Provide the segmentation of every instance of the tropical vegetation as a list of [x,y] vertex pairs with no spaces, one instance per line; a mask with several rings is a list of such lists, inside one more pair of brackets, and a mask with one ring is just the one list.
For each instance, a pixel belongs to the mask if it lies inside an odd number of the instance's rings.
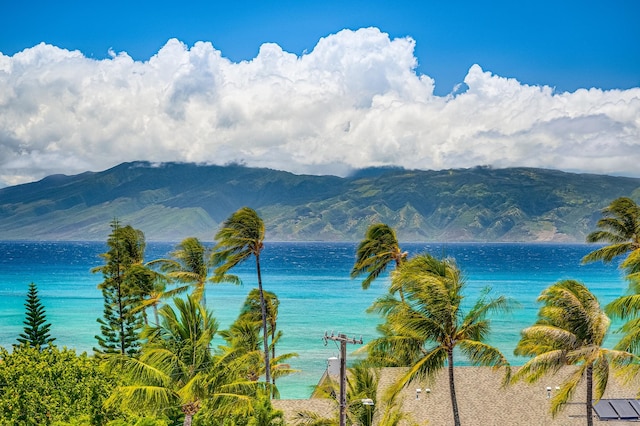
[[[509,364],[505,356],[496,348],[486,343],[490,327],[489,314],[509,312],[513,303],[504,296],[491,297],[487,288],[467,311],[464,306],[464,295],[465,279],[452,258],[438,259],[428,254],[420,254],[410,259],[393,273],[389,294],[376,300],[370,310],[383,316],[387,333],[370,344],[374,356],[381,352],[375,349],[380,346],[402,353],[414,352],[408,372],[401,377],[394,389],[399,390],[415,380],[434,377],[440,369],[447,367],[454,425],[461,425],[455,386],[454,349],[458,349],[475,365],[505,367],[505,375],[509,374]],[[404,301],[394,296],[394,289],[400,289],[405,293]]]
[[[25,305],[25,327],[11,353],[0,347],[0,424],[33,425],[166,426],[170,424],[228,426],[284,426],[284,413],[273,406],[272,399],[279,397],[276,379],[295,372],[287,362],[297,354],[276,351],[284,333],[278,317],[281,302],[275,294],[263,289],[261,256],[265,246],[265,223],[255,210],[243,206],[221,222],[211,248],[195,237],[184,238],[166,258],[145,262],[145,236],[142,231],[113,219],[101,265],[91,271],[103,274],[98,289],[103,293],[104,305],[94,356],[57,348],[35,283],[30,284]],[[363,290],[388,273],[389,279],[386,293],[374,301],[368,312],[380,315],[379,336],[366,344],[361,358],[349,368],[347,383],[347,424],[391,426],[413,422],[402,408],[401,390],[413,382],[433,379],[441,370],[446,372],[452,411],[451,424],[460,425],[455,365],[461,355],[474,365],[490,366],[503,372],[505,385],[520,380],[534,382],[568,367],[570,373],[550,401],[553,416],[574,399],[576,388],[586,385],[585,415],[589,426],[593,419],[593,403],[603,395],[612,371],[629,380],[640,374],[640,209],[631,198],[618,198],[602,211],[603,217],[586,241],[602,244],[583,260],[611,262],[618,257],[630,290],[603,308],[587,286],[569,278],[551,285],[537,298],[541,306],[536,323],[523,330],[514,354],[532,358],[512,376],[506,356],[488,343],[492,315],[509,313],[517,303],[486,288],[469,301],[464,274],[453,258],[422,253],[411,257],[401,249],[394,227],[375,222],[367,228],[363,239],[356,247],[351,279],[362,278]],[[233,270],[248,259],[255,262],[257,287],[249,291],[236,319],[223,330],[214,316],[215,306],[207,308],[205,295],[208,283],[241,283]],[[338,425],[338,417],[300,411],[296,424]],[[379,387],[380,367],[403,367],[404,371],[385,393]],[[624,321],[619,341],[612,350],[603,346],[610,327],[609,316]],[[337,404],[338,383],[328,380],[317,391]],[[154,308],[153,321],[146,317],[148,308]]]
[[103,425],[109,420],[124,416],[116,411],[105,408],[103,404],[120,379],[117,375],[103,371],[98,360],[85,354],[78,355],[74,350],[60,349],[53,345],[44,348],[22,345],[14,348],[12,352],[0,348],[0,381],[2,385],[0,395],[0,425],[51,425],[57,422],[70,422],[80,419],[90,425]]
[[144,412],[157,416],[177,408],[184,414],[184,426],[191,426],[193,418],[207,402],[216,406],[215,401],[222,399],[233,399],[246,404],[248,400],[245,389],[249,386],[237,373],[227,368],[220,358],[213,356],[210,350],[210,344],[218,328],[217,322],[200,302],[197,297],[192,295],[185,300],[178,298],[174,299],[175,309],[167,304],[160,309],[161,320],[159,325],[147,328],[142,336],[147,340],[139,357],[111,357],[109,361],[110,366],[119,370],[124,375],[126,384],[117,387],[106,402],[107,406]]
[[562,384],[559,391],[551,398],[551,410],[555,416],[572,398],[578,386],[585,381],[587,397],[585,401],[587,425],[593,425],[593,401],[601,398],[607,386],[611,369],[625,371],[625,368],[638,362],[638,358],[628,352],[608,349],[602,346],[610,325],[610,321],[596,298],[583,283],[573,280],[563,280],[552,285],[542,292],[537,301],[542,303],[536,324],[522,331],[522,337],[515,350],[516,355],[532,357],[513,377],[513,381],[522,379],[535,383],[547,374],[554,374],[566,366],[575,366],[574,370]]
[[263,289],[260,260],[260,256],[264,247],[265,229],[264,223],[255,210],[248,207],[243,207],[235,212],[223,222],[215,236],[216,244],[212,258],[212,262],[216,266],[215,277],[217,281],[238,281],[237,276],[228,277],[229,271],[253,256],[255,263],[260,302],[263,343],[263,353],[265,368],[265,383],[271,384],[271,371],[267,310],[267,305]]
[[101,255],[105,262],[103,266],[96,267],[91,272],[102,273],[104,281],[98,286],[102,292],[104,300],[104,316],[97,320],[100,325],[101,335],[96,336],[99,347],[95,349],[98,353],[109,354],[117,353],[132,356],[139,351],[139,334],[143,326],[143,321],[140,313],[135,309],[145,293],[150,293],[153,288],[154,277],[141,266],[143,261],[145,245],[144,234],[139,230],[133,228],[129,225],[122,227],[116,218],[111,223],[112,231],[107,241],[109,250]]
[[26,313],[24,332],[20,334],[17,340],[21,345],[29,345],[41,350],[52,344],[55,338],[50,336],[50,330],[51,324],[47,322],[45,309],[40,300],[36,284],[30,282],[26,302],[25,301]]

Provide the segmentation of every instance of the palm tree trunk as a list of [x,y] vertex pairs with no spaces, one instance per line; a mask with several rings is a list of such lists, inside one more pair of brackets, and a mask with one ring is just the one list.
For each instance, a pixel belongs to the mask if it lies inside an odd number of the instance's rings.
[[[265,359],[265,382],[269,388],[271,384],[270,369],[270,357],[268,340],[267,321],[266,304],[262,285],[261,276],[260,264],[259,259],[259,254],[255,255],[256,260],[256,264],[259,290],[261,307],[263,334],[264,357]],[[269,391],[269,395],[271,398],[271,391]]]
[[449,348],[447,358],[448,356],[448,372],[449,378],[450,394],[454,419],[454,426],[461,426],[455,388],[454,375],[453,350],[453,348]]
[[159,319],[157,305],[155,304],[154,303],[153,308],[155,320],[155,326],[158,326],[159,324]]
[[[272,324],[271,339],[272,350],[271,355],[271,360],[275,359],[276,355],[275,350],[275,344],[273,343],[275,338],[275,324]],[[275,377],[273,377],[272,380],[273,387],[275,390],[276,381]],[[272,315],[274,315],[273,312]]]
[[191,426],[192,424],[192,415],[190,414],[185,414],[184,420],[183,422],[183,426]]
[[[400,257],[396,256],[395,258],[396,270],[400,269],[401,263]],[[401,288],[400,287],[399,292],[402,304],[403,303],[405,303],[405,299],[403,289]]]
[[199,284],[201,286],[202,290],[202,303],[205,308],[207,304],[206,301],[206,282],[203,282]]
[[586,397],[586,408],[587,426],[593,426],[593,388],[592,390],[593,382],[593,366],[589,365],[587,368],[586,373],[587,388]]

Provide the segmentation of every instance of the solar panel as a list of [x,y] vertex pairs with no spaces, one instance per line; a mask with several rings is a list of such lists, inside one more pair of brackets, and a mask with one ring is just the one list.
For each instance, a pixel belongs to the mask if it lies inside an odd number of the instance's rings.
[[639,415],[634,409],[629,402],[629,400],[611,400],[610,402],[613,408],[618,414],[619,418],[627,420],[630,419],[637,419]]
[[601,399],[598,403],[594,405],[594,410],[600,420],[640,420],[640,402],[635,399]]
[[608,400],[600,400],[596,405],[595,403],[594,409],[600,420],[611,420],[619,418],[617,413],[612,406]]

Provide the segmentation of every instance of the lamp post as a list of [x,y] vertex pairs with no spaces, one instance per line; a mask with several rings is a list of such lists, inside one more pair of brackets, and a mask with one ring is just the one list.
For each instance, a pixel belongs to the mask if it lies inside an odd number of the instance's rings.
[[373,406],[374,406],[374,401],[369,398],[365,398],[367,399],[362,399],[361,401],[363,405],[368,406],[367,410],[368,412],[368,425],[366,426],[372,426],[372,415],[371,411]]

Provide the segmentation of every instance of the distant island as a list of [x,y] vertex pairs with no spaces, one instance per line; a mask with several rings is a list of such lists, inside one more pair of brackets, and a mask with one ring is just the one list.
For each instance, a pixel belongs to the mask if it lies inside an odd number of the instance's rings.
[[402,241],[515,242],[584,242],[585,236],[593,230],[603,208],[617,197],[626,196],[640,201],[640,178],[570,173],[553,170],[526,168],[495,169],[487,167],[433,171],[380,168],[362,170],[348,177],[300,175],[282,171],[236,165],[223,166],[171,163],[128,162],[101,172],[87,172],[73,176],[53,175],[36,182],[0,189],[0,240],[105,240],[109,232],[109,223],[114,217],[143,231],[149,241],[179,241],[190,235],[211,242],[219,223],[240,207],[248,206],[258,211],[265,221],[268,241],[359,241],[370,223],[383,222],[394,228]]

